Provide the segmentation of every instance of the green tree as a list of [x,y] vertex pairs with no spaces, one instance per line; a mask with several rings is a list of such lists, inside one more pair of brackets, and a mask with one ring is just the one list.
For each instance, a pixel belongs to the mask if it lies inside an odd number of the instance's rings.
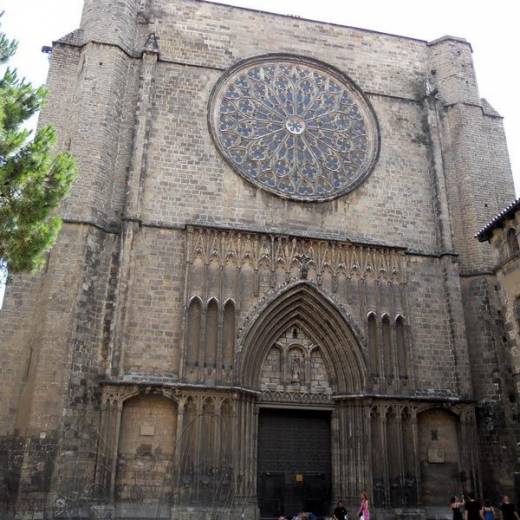
[[[50,126],[41,127],[30,140],[32,132],[23,126],[31,116],[40,110],[46,97],[46,91],[43,87],[35,88],[28,82],[18,77],[16,70],[7,68],[0,80],[0,257],[11,273],[39,270],[45,264],[45,256],[56,241],[62,222],[54,211],[68,192],[76,175],[75,161],[69,153],[52,154],[56,139],[56,131]],[[9,39],[0,30],[0,64],[6,63],[16,50],[17,42]]]

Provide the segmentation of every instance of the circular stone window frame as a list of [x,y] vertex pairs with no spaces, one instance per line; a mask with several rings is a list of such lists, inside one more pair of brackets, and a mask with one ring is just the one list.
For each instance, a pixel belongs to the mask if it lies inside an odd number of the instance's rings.
[[[270,53],[247,58],[239,61],[226,70],[220,77],[212,88],[209,99],[207,117],[209,132],[216,148],[221,156],[234,172],[241,176],[244,180],[258,188],[284,199],[299,202],[316,203],[330,201],[345,196],[360,186],[371,174],[379,158],[381,145],[380,129],[376,113],[369,99],[355,82],[337,67],[316,59],[304,56],[285,53]],[[275,188],[272,188],[248,175],[239,168],[226,153],[224,147],[220,142],[218,131],[218,113],[216,109],[225,89],[223,88],[229,79],[244,69],[269,62],[289,62],[308,66],[330,75],[335,79],[346,86],[347,91],[356,99],[358,108],[367,116],[364,120],[367,128],[367,136],[370,148],[371,158],[358,178],[344,188],[334,193],[321,197],[285,193]]]

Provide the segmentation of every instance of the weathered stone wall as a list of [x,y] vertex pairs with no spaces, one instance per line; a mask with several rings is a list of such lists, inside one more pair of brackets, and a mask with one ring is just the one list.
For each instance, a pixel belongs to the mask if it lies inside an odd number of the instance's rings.
[[420,448],[419,457],[421,469],[421,478],[423,483],[424,497],[424,504],[436,505],[436,497],[440,495],[449,495],[453,491],[450,485],[451,474],[459,472],[459,457],[460,451],[456,418],[452,415],[443,410],[434,410],[425,412],[419,416],[418,432]]
[[[492,263],[484,247],[472,239],[474,232],[512,197],[512,184],[500,117],[479,97],[468,43],[451,37],[430,42],[190,0],[123,1],[86,0],[81,29],[55,43],[48,82],[50,97],[41,119],[58,127],[60,149],[69,149],[78,160],[80,176],[62,209],[66,224],[44,274],[34,277],[18,277],[9,285],[0,318],[0,339],[5,355],[1,368],[0,421],[3,454],[19,445],[8,472],[9,486],[20,486],[19,508],[32,498],[51,508],[58,494],[72,501],[76,489],[84,489],[84,508],[109,489],[124,494],[130,487],[128,474],[116,486],[115,447],[102,445],[108,439],[117,444],[116,425],[123,401],[108,413],[100,401],[100,381],[116,384],[174,385],[180,382],[228,386],[241,380],[233,365],[239,358],[241,334],[263,309],[302,277],[300,260],[285,253],[292,242],[300,242],[313,261],[304,279],[347,317],[365,365],[378,356],[365,390],[419,399],[502,399],[495,394],[494,371],[501,371],[496,341],[499,325],[481,318],[499,305],[489,295]],[[215,147],[208,128],[207,110],[211,90],[223,72],[237,61],[262,54],[285,52],[322,60],[349,76],[367,96],[379,122],[381,146],[378,162],[369,178],[350,194],[329,202],[307,203],[284,200],[253,186],[230,169]],[[245,479],[236,484],[240,495],[250,499],[256,491],[252,438],[255,422],[253,399],[243,396],[236,416],[239,453],[230,465]],[[500,450],[508,435],[489,432],[480,438],[488,476],[511,461]],[[245,255],[243,246],[234,249],[221,237],[232,236],[260,248],[263,240],[284,245],[284,254],[270,245],[268,262]],[[344,490],[354,496],[371,471],[364,467]],[[360,258],[341,268],[334,248],[355,251]],[[406,343],[407,368],[400,372],[402,359],[382,347]],[[399,257],[399,276],[380,265],[374,259]],[[200,351],[189,354],[194,337],[215,349],[210,357]],[[190,302],[200,302],[199,330],[190,325]],[[125,430],[121,449],[134,453],[137,441]],[[363,432],[369,419],[356,409],[352,414]],[[376,348],[369,339],[369,315],[375,323]],[[398,340],[397,319],[404,319],[404,335]],[[385,504],[394,504],[387,480]],[[204,240],[198,253],[194,239],[197,232]],[[467,449],[465,467],[476,467]],[[147,37],[155,30],[159,48]],[[217,323],[217,332],[208,330],[207,323]],[[510,474],[499,485],[510,486]]]
[[120,340],[123,350],[121,354],[120,369],[122,374],[145,374],[178,378],[182,337],[183,295],[184,273],[183,265],[185,244],[185,234],[179,231],[165,230],[154,228],[143,228],[134,235],[128,261],[130,265],[130,278],[128,282],[128,290],[121,306],[125,308],[125,313],[119,325],[122,336]]
[[520,324],[520,307],[519,303],[520,291],[520,268],[519,255],[520,247],[518,243],[518,212],[514,217],[506,222],[504,226],[494,231],[493,235],[490,241],[493,249],[497,275],[498,284],[495,288],[499,295],[502,306],[502,319],[505,325],[505,331],[501,339],[511,361],[511,371],[514,384],[514,391],[518,397],[520,393],[520,356],[519,352]]
[[414,98],[422,92],[422,86],[427,64],[428,47],[424,41],[324,23],[273,15],[268,13],[201,2],[182,1],[175,4],[166,0],[154,1],[149,12],[158,23],[158,32],[161,39],[161,52],[164,59],[203,67],[225,69],[239,60],[253,56],[273,52],[285,52],[310,56],[327,62],[341,69],[366,92],[377,92],[398,97]]
[[[19,486],[26,505],[34,501],[46,508],[47,492],[64,494],[92,479],[92,458],[95,451],[97,415],[89,415],[98,405],[99,388],[97,382],[102,373],[103,318],[106,312],[108,281],[114,238],[86,225],[65,225],[58,242],[50,255],[38,296],[34,300],[30,325],[25,325],[30,333],[29,342],[20,344],[20,354],[12,369],[21,367],[24,372],[16,382],[5,381],[6,393],[2,393],[2,411],[11,410],[12,416],[6,424],[11,428],[2,436],[8,445],[18,438],[23,441],[11,455],[18,462],[5,468],[10,474],[20,472]],[[16,289],[19,282],[15,279],[9,290]],[[4,398],[12,399],[9,403]]]
[[[173,465],[175,442],[177,413],[173,402],[164,397],[151,396],[149,397],[137,397],[126,402],[123,410],[119,446],[117,476],[115,491],[118,498],[124,500],[147,500],[160,498],[164,495],[170,495],[174,472]],[[169,474],[170,480],[164,477]]]

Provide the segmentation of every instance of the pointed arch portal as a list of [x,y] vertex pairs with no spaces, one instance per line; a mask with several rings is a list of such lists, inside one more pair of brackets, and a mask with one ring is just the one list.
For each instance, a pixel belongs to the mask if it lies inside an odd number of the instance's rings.
[[[345,313],[316,287],[308,282],[299,282],[281,291],[260,310],[242,338],[238,360],[241,386],[262,392],[258,404],[258,445],[253,447],[258,455],[256,471],[258,502],[262,518],[277,517],[283,512],[306,510],[322,515],[328,514],[331,498],[343,492],[344,483],[338,471],[345,464],[344,457],[346,452],[340,431],[345,432],[346,415],[335,402],[333,395],[360,394],[365,390],[366,364],[358,335],[351,326]],[[351,465],[354,461],[352,449],[354,445],[350,439]],[[354,417],[360,424],[362,417]],[[274,391],[264,391],[270,386]]]
[[301,329],[310,340],[321,349],[331,385],[335,393],[359,393],[364,389],[366,378],[366,364],[357,334],[353,330],[344,315],[333,302],[315,287],[307,283],[298,283],[282,292],[262,309],[254,322],[244,336],[241,347],[240,371],[241,385],[252,388],[259,389],[260,368],[269,351],[281,335],[293,327]]

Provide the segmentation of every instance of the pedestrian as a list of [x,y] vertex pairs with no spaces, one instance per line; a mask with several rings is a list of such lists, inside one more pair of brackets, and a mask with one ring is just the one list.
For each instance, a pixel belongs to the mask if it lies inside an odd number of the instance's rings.
[[480,515],[482,520],[495,520],[495,514],[494,509],[491,505],[490,501],[485,500],[483,506],[480,511]]
[[336,520],[347,520],[348,514],[346,509],[343,503],[340,499],[336,504],[336,508],[334,509],[333,516]]
[[499,507],[502,516],[502,520],[520,520],[520,516],[516,510],[515,505],[510,502],[509,496],[505,495],[507,496],[503,496],[502,503]]
[[360,507],[358,512],[358,516],[360,520],[370,520],[369,504],[368,493],[365,491],[361,493],[361,500]]
[[449,505],[452,512],[452,520],[463,520],[463,517],[461,509],[464,505],[464,501],[459,499],[459,497],[455,496],[450,499],[450,505]]
[[468,494],[468,500],[465,501],[465,505],[464,520],[481,520],[480,512],[481,508],[480,501],[476,500],[474,494]]

